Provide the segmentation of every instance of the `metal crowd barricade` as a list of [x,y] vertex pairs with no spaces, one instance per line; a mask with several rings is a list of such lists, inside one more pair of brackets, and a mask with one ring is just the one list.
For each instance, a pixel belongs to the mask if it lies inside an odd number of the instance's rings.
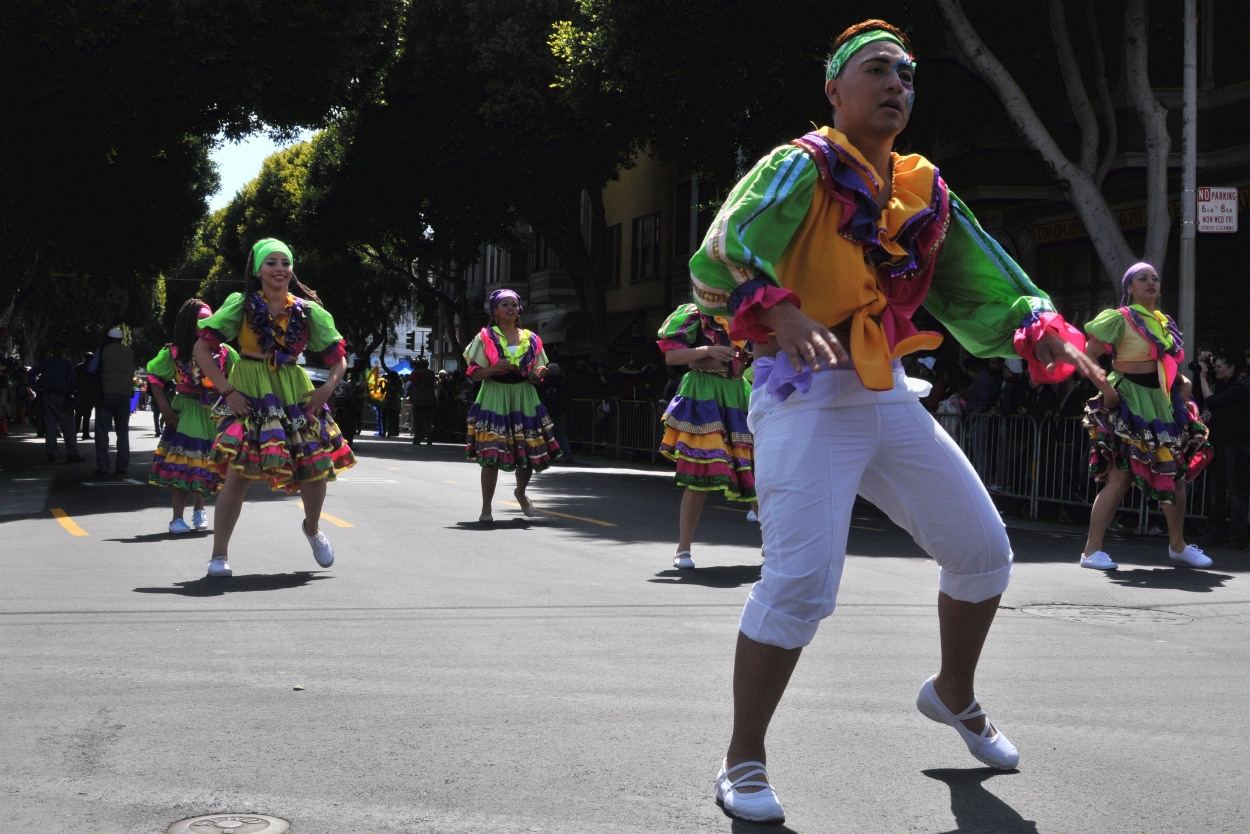
[[1036,518],[1037,512],[1036,477],[1039,447],[1037,425],[1031,418],[1020,416],[969,415],[964,417],[960,431],[962,448],[988,490],[994,494],[1028,501],[1030,518]]
[[627,450],[648,453],[654,464],[662,435],[660,431],[660,416],[655,403],[648,401],[615,400],[610,402],[616,454],[619,458],[621,450]]
[[[1050,419],[1037,423],[1030,418],[977,415],[965,417],[955,426],[950,414],[937,417],[943,427],[956,438],[991,494],[1029,500],[1029,517],[1037,519],[1039,503],[1091,507],[1101,487],[1088,475],[1091,442],[1080,418]],[[1144,533],[1150,529],[1153,515],[1162,515],[1156,508],[1153,512],[1140,489],[1129,489],[1119,509],[1135,514],[1137,532]],[[1205,517],[1208,502],[1207,475],[1205,471],[1187,487],[1186,516],[1192,518]]]
[[596,445],[597,437],[597,422],[602,412],[599,402],[591,399],[573,399],[570,403],[568,414],[568,426],[567,431],[570,444],[581,444],[592,448]]

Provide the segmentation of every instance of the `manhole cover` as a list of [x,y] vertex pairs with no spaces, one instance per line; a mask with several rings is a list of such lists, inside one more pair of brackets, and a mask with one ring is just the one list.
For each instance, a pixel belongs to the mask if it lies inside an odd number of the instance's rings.
[[1145,624],[1184,624],[1193,622],[1194,618],[1186,615],[1148,609],[1140,609],[1100,606],[1088,606],[1057,604],[1021,607],[1022,612],[1036,616],[1081,623]]
[[167,834],[253,834],[253,832],[264,832],[264,834],[286,834],[290,829],[289,823],[281,819],[260,814],[242,813],[240,814],[216,814],[187,819],[176,822],[167,830]]

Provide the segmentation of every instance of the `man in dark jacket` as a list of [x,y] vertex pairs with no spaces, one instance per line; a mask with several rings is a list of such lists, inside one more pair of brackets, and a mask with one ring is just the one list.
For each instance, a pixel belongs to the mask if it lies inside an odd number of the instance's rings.
[[1203,540],[1205,546],[1217,546],[1224,535],[1227,516],[1231,516],[1229,531],[1229,546],[1245,549],[1250,538],[1247,521],[1247,482],[1250,478],[1250,383],[1238,374],[1231,356],[1224,352],[1202,354],[1200,379],[1204,400],[1203,420],[1209,427],[1214,456],[1208,476],[1208,521]]
[[410,380],[408,397],[412,407],[413,437],[412,443],[417,446],[423,439],[428,445],[432,445],[436,418],[439,403],[436,391],[437,378],[426,359],[422,358],[417,361]]
[[97,356],[95,361],[101,382],[101,399],[96,411],[96,467],[95,476],[103,477],[109,474],[109,432],[115,430],[117,451],[113,474],[126,476],[130,458],[129,435],[130,403],[134,390],[135,361],[132,349],[123,343],[123,333],[119,327],[109,330],[107,340]]
[[99,404],[100,396],[100,386],[99,375],[90,373],[89,368],[95,355],[89,351],[81,362],[75,366],[77,391],[74,402],[75,419],[78,431],[82,433],[82,440],[91,440],[90,421],[92,410]]
[[45,440],[48,463],[57,462],[57,434],[59,429],[64,438],[66,449],[66,463],[77,463],[86,460],[78,453],[76,424],[73,405],[77,384],[76,372],[72,363],[63,356],[64,343],[54,343],[47,357],[32,368],[29,379],[43,410],[45,429]]

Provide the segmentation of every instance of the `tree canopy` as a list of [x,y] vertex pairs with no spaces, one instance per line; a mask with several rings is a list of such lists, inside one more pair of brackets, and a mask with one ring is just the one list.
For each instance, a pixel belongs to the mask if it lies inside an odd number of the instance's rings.
[[377,71],[391,56],[401,0],[257,0],[248,3],[206,0],[12,0],[0,23],[5,71],[0,149],[5,176],[0,206],[0,309],[23,305],[22,290],[37,290],[49,274],[81,275],[89,282],[152,283],[160,270],[175,265],[192,239],[218,181],[207,154],[215,135],[236,137],[260,128],[281,132],[322,123],[334,109],[352,106],[371,91]]

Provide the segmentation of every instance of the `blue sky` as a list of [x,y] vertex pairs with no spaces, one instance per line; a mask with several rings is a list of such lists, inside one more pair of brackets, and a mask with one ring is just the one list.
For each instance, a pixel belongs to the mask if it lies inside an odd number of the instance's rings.
[[221,180],[221,190],[209,200],[209,210],[214,211],[226,205],[245,184],[258,175],[264,159],[281,148],[311,138],[312,131],[304,131],[296,139],[282,145],[276,145],[265,134],[252,134],[239,143],[225,142],[210,154],[217,165]]

